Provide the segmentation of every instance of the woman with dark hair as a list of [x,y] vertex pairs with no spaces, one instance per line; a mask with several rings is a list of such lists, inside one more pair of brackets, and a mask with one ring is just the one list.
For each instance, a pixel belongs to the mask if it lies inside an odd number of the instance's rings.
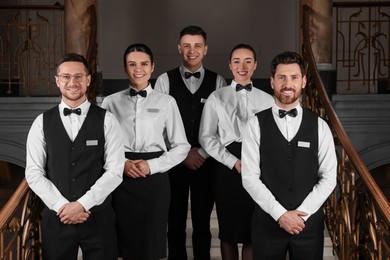
[[185,159],[190,148],[187,141],[181,117],[175,99],[168,95],[153,90],[149,82],[154,67],[153,54],[149,47],[144,44],[133,44],[126,49],[123,58],[125,71],[130,81],[129,88],[106,97],[101,105],[115,115],[120,123],[124,138],[125,162],[123,182],[113,193],[113,206],[117,215],[117,227],[119,251],[124,260],[132,259],[153,260],[164,258],[166,254],[166,234],[170,195],[170,189],[167,171]]
[[219,228],[219,237],[221,241],[221,252],[223,260],[238,259],[239,253],[237,244],[242,243],[242,259],[247,260],[252,259],[251,235],[250,224],[254,207],[254,203],[248,193],[244,190],[241,180],[241,150],[242,132],[247,121],[257,113],[272,106],[274,99],[268,94],[263,91],[253,87],[251,79],[257,65],[256,53],[250,45],[240,44],[233,48],[230,55],[229,66],[233,76],[233,80],[230,85],[214,91],[208,98],[204,107],[200,126],[199,141],[207,153],[219,162],[215,164],[213,175],[213,189]]

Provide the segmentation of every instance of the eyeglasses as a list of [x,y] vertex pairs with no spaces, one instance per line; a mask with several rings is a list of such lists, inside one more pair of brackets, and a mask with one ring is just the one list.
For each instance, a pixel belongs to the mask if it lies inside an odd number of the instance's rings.
[[76,83],[80,83],[83,82],[84,78],[85,77],[89,75],[77,74],[73,75],[67,74],[63,74],[59,75],[55,75],[59,78],[59,80],[64,83],[69,83],[73,77]]

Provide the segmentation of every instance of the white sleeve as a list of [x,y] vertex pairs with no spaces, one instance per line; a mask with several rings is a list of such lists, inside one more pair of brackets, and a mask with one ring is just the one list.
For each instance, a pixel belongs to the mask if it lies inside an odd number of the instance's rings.
[[215,159],[232,170],[234,166],[238,159],[238,158],[231,154],[221,142],[218,137],[218,131],[219,119],[217,111],[218,108],[215,107],[217,100],[212,93],[208,98],[204,106],[201,119],[199,131],[199,142],[206,152]]
[[25,174],[26,180],[30,187],[42,200],[48,208],[57,212],[64,205],[69,202],[60,192],[57,188],[46,176],[46,161],[47,157],[46,150],[46,142],[44,138],[43,127],[43,114],[40,114],[34,121],[30,129],[27,140],[26,147],[26,165]]
[[221,87],[227,86],[226,80],[221,76],[218,73],[216,81],[216,89],[223,88]]
[[323,119],[319,118],[318,121],[318,156],[319,170],[318,175],[319,179],[317,183],[312,190],[297,209],[298,210],[308,213],[308,215],[302,218],[306,220],[322,206],[325,201],[334,189],[336,185],[337,171],[337,160],[333,138],[333,136],[328,125]]
[[256,116],[249,120],[244,130],[242,138],[242,149],[241,170],[243,186],[255,202],[276,221],[287,211],[275,198],[271,192],[260,179],[261,174],[260,163],[261,159],[260,150],[260,138],[261,138],[259,122]]
[[159,172],[165,172],[180,163],[186,158],[188,153],[190,149],[190,145],[187,140],[184,127],[180,113],[178,107],[174,98],[171,98],[170,102],[167,104],[168,110],[165,121],[166,133],[166,138],[169,143],[170,149],[158,158],[147,160],[150,168],[150,173],[153,174]]
[[162,74],[157,78],[157,79],[154,85],[154,90],[158,91],[165,94],[169,94],[170,89],[169,80],[168,74],[166,72]]
[[83,206],[85,210],[88,210],[94,206],[99,205],[104,202],[108,195],[122,182],[124,165],[125,162],[124,147],[121,130],[119,123],[113,114],[106,110],[104,125],[105,145],[104,158],[105,162],[103,167],[105,171],[103,174],[87,192],[80,198],[78,200]]

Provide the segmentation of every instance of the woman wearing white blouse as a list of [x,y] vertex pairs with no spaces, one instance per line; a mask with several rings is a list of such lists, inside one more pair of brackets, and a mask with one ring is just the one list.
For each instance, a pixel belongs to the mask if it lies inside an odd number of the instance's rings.
[[252,86],[251,78],[257,65],[256,53],[250,45],[240,44],[233,48],[230,57],[229,66],[234,78],[231,85],[214,91],[207,100],[204,107],[200,127],[199,142],[208,154],[218,161],[213,172],[213,190],[216,206],[219,228],[219,237],[221,241],[221,251],[223,259],[238,259],[238,243],[242,243],[242,259],[252,259],[252,255],[250,221],[253,213],[254,203],[247,192],[243,188],[241,180],[241,134],[247,121],[257,113],[272,106],[274,100],[272,96]]
[[187,141],[183,124],[175,99],[168,95],[153,90],[149,81],[154,68],[153,55],[149,47],[143,44],[133,44],[128,47],[123,55],[124,67],[130,81],[129,88],[109,96],[104,99],[102,106],[115,115],[120,123],[124,138],[124,148],[126,157],[123,183],[115,191],[113,195],[113,205],[117,215],[118,246],[123,259],[133,259],[154,260],[164,258],[166,254],[166,233],[170,196],[170,189],[167,171],[185,159],[190,148]]

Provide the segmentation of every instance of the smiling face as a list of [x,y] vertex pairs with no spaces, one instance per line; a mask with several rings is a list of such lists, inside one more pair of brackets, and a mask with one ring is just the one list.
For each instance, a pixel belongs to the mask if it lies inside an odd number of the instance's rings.
[[244,85],[250,83],[251,79],[252,76],[257,66],[253,52],[251,50],[244,48],[240,48],[235,50],[234,50],[231,56],[231,58],[229,62],[229,67],[232,72],[235,81],[240,84]]
[[[70,76],[70,80],[68,82],[64,82],[60,80],[60,76],[55,76],[57,88],[58,87],[62,95],[62,99],[68,106],[73,107],[77,107],[86,100],[86,91],[90,84],[91,80],[91,75],[88,75],[88,72],[83,63],[74,61],[68,61],[62,63],[57,70],[57,75],[66,75]],[[76,81],[74,75],[84,75]]]
[[202,64],[202,61],[207,52],[207,46],[204,39],[202,35],[191,35],[187,34],[187,35],[182,36],[178,45],[178,50],[182,57],[183,64],[189,71],[194,72],[200,68]]
[[274,90],[274,94],[276,98],[276,104],[280,107],[285,109],[289,109],[297,106],[299,102],[299,98],[301,94],[302,90],[306,84],[306,76],[303,76],[301,70],[300,66],[296,63],[290,64],[281,64],[277,65],[276,69],[275,74],[271,79],[271,85]]
[[147,53],[143,52],[134,51],[127,54],[126,58],[125,71],[130,81],[132,86],[138,90],[142,90],[148,86],[151,75],[154,69],[154,62],[153,64],[150,57]]

